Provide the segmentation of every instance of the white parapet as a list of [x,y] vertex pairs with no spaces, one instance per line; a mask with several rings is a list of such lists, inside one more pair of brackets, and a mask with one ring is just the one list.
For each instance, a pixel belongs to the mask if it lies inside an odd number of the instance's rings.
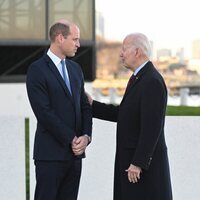
[[[200,192],[199,188],[200,184],[200,172],[199,168],[200,164],[200,136],[199,132],[200,128],[200,117],[170,117],[172,116],[166,118],[165,132],[168,149],[172,183],[174,200],[198,200],[200,197]],[[108,200],[112,199],[113,178],[114,166],[116,128],[116,124],[95,119],[93,126],[93,140],[87,150],[87,157],[83,163],[83,170],[79,195],[79,200],[86,200],[90,199],[101,200]]]
[[25,200],[26,195],[25,174],[25,138],[24,123],[25,119],[24,117],[0,116],[0,200]]
[[[171,116],[166,118],[165,135],[168,148],[170,167],[174,200],[198,200],[200,196],[200,192],[199,188],[200,184],[200,172],[199,168],[200,164],[200,137],[199,133],[200,127],[200,116],[196,117],[181,117]],[[93,128],[93,138],[92,142],[88,147],[86,152],[87,156],[83,161],[83,170],[81,180],[79,196],[79,200],[86,200],[90,199],[101,200],[108,200],[112,199],[113,178],[114,166],[115,150],[116,124],[100,120],[94,119]],[[24,117],[14,116],[0,116],[0,161],[0,200],[7,200],[12,199],[19,200],[25,200],[26,195],[25,174],[25,140]],[[35,174],[34,163],[32,158],[34,137],[36,125],[36,121],[34,116],[30,116],[30,121],[30,199],[33,199],[35,183]]]
[[189,92],[189,88],[181,88],[180,91],[180,105],[185,106],[189,105],[188,104]]

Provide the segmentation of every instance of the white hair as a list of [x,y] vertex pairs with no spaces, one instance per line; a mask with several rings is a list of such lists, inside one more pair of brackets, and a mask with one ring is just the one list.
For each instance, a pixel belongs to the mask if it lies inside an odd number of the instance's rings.
[[145,35],[141,33],[134,33],[130,34],[126,37],[130,37],[132,42],[133,42],[133,46],[140,48],[143,52],[145,56],[146,55],[149,59],[151,56],[151,46],[149,40],[146,35]]

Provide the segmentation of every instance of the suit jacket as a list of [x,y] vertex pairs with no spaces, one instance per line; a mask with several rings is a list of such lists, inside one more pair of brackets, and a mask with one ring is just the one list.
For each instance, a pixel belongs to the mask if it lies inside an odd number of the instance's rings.
[[[82,72],[78,64],[70,60],[66,59],[66,65],[68,68],[69,77],[72,91],[72,96],[70,93],[63,79],[58,70],[48,55],[45,54],[44,56],[31,64],[28,70],[26,83],[29,100],[33,111],[37,119],[37,129],[35,134],[34,151],[34,160],[68,160],[74,157],[71,147],[71,143],[74,137],[87,134],[91,137],[92,121],[92,116],[91,107],[89,104],[84,92],[84,81]],[[80,156],[84,158],[84,155]]]
[[[164,134],[165,113],[167,101],[167,90],[163,79],[151,62],[148,62],[139,72],[134,82],[125,93],[120,106],[108,105],[93,101],[93,116],[99,118],[117,122],[117,133],[116,156],[115,167],[114,200],[132,200],[134,195],[135,199],[146,200],[172,200],[170,178],[166,144]],[[131,163],[142,168],[143,171],[141,176],[141,180],[136,184],[128,183],[127,173],[125,173],[125,169],[127,169]]]

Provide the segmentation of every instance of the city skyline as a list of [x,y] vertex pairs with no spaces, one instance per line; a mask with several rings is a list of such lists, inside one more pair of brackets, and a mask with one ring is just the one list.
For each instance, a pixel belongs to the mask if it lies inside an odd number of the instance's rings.
[[100,12],[104,19],[104,37],[109,40],[122,41],[124,37],[128,34],[132,32],[141,32],[145,33],[154,44],[154,48],[159,49],[165,48],[170,49],[177,52],[177,49],[184,48],[185,54],[186,57],[191,58],[192,41],[200,39],[200,28],[195,22],[198,16],[198,1],[192,0],[185,2],[178,0],[170,0],[166,1],[156,0],[148,1],[142,0],[135,2],[131,0],[125,0],[121,1],[111,0],[108,1],[104,0],[96,0],[96,11]]

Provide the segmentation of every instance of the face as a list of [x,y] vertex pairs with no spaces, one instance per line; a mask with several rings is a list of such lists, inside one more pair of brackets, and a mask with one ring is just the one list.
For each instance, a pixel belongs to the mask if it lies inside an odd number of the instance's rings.
[[77,50],[80,46],[80,41],[79,43],[80,37],[80,33],[79,28],[75,25],[71,25],[70,28],[70,34],[67,36],[61,36],[64,38],[62,38],[60,46],[61,52],[64,56],[71,57],[75,56],[75,54],[77,51]]
[[133,70],[131,71],[135,70],[135,64],[137,60],[136,61],[137,57],[137,49],[138,48],[134,47],[133,43],[133,39],[132,39],[129,37],[128,37],[124,39],[122,47],[120,54],[120,56],[123,66],[127,68],[128,69]]

